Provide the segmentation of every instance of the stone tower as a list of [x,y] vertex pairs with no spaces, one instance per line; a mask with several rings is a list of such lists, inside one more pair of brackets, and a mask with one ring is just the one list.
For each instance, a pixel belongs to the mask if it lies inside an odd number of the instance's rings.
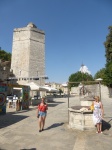
[[26,27],[20,28],[15,28],[13,32],[13,38],[12,55],[11,68],[13,71],[13,73],[17,79],[18,84],[24,84],[30,82],[34,82],[38,84],[39,85],[43,85],[45,82],[45,35],[44,31],[38,29],[33,23],[29,23]]

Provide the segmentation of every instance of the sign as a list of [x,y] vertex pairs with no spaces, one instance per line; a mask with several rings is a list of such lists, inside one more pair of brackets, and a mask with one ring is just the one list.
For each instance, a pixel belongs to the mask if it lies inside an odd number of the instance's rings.
[[2,84],[0,86],[0,114],[6,114],[6,96],[7,86]]

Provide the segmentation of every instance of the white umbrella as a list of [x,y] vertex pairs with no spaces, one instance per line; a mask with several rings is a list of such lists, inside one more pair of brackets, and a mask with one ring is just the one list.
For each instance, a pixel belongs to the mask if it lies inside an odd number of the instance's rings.
[[54,88],[46,86],[41,87],[40,86],[40,90],[42,88],[46,91],[51,92],[58,92],[58,90]]
[[67,87],[69,85],[67,83],[63,83],[62,85],[63,87]]
[[39,86],[33,82],[31,82],[24,85],[30,86],[30,89],[33,91],[39,91],[40,86]]
[[45,91],[54,92],[58,92],[58,90],[57,89],[45,86],[40,86],[34,83],[35,82],[31,82],[24,85],[30,86],[30,89],[33,91]]
[[101,78],[99,78],[95,80],[99,81],[102,81],[104,79]]

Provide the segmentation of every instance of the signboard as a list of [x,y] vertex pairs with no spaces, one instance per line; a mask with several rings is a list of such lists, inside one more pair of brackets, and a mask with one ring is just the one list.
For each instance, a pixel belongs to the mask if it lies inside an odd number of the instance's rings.
[[6,98],[7,86],[4,84],[0,84],[0,114],[6,114]]

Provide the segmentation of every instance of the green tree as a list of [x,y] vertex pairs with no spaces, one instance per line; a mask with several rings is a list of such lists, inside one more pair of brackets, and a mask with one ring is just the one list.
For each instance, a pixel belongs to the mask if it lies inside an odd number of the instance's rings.
[[0,50],[0,59],[4,61],[11,61],[11,53],[7,53],[6,51],[2,50]]
[[97,72],[94,76],[94,79],[100,78],[104,79],[105,77],[105,70],[107,69],[103,68],[98,71]]
[[106,38],[106,41],[104,42],[105,48],[105,52],[106,54],[105,53],[106,61],[105,70],[105,74],[104,81],[103,81],[105,85],[106,85],[110,87],[112,87],[112,26],[108,26],[110,27],[107,29],[109,29],[109,33]]
[[109,29],[109,33],[106,38],[106,41],[104,42],[105,48],[106,55],[105,53],[106,60],[107,64],[108,63],[112,61],[112,26],[109,26],[108,29]]
[[60,96],[63,92],[62,89],[59,89]]
[[[93,79],[92,75],[91,75],[87,73],[82,73],[79,71],[75,73],[70,75],[69,78],[69,83],[70,81],[71,83],[69,86],[70,88],[73,87],[78,86],[80,82],[85,81],[93,81]],[[77,83],[73,83],[72,82],[76,82]]]
[[109,61],[106,65],[105,74],[103,80],[104,85],[109,86],[107,87],[112,87],[112,60],[110,63]]

